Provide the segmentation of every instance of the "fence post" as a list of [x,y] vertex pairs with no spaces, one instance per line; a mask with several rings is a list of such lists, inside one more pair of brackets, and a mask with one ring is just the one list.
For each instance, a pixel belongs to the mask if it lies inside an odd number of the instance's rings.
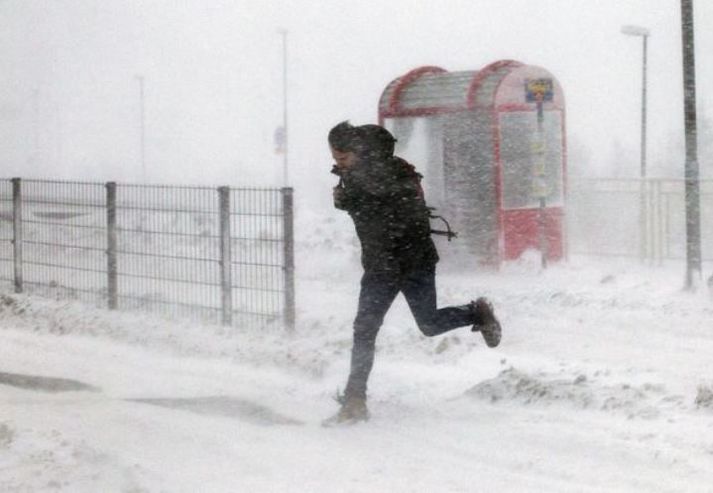
[[23,289],[22,252],[23,252],[22,243],[22,201],[21,178],[12,178],[13,199],[13,236],[14,266],[14,289],[15,293],[22,293]]
[[659,267],[663,265],[664,232],[663,225],[664,224],[663,209],[664,194],[663,189],[663,180],[658,180],[656,188],[656,212],[657,218],[656,225],[658,237],[658,263]]
[[107,286],[108,298],[108,309],[118,309],[118,274],[117,251],[117,233],[116,210],[116,198],[117,186],[115,182],[107,182],[105,186],[106,190],[107,224],[107,266],[108,282]]
[[285,285],[284,317],[286,328],[291,332],[295,329],[296,316],[295,299],[295,276],[294,253],[294,216],[293,189],[289,187],[281,188],[283,200],[284,261]]
[[220,275],[221,293],[222,325],[232,325],[232,287],[231,264],[232,260],[231,245],[230,206],[230,188],[226,186],[218,187],[219,201],[219,218],[220,250]]

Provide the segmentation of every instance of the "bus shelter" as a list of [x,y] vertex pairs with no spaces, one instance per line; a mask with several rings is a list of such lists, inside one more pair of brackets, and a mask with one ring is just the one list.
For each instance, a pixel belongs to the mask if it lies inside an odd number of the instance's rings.
[[503,60],[490,64],[479,70],[449,72],[439,67],[425,66],[412,70],[388,84],[379,100],[379,122],[398,138],[396,153],[414,164],[424,175],[424,187],[429,204],[449,219],[469,253],[474,254],[480,262],[494,264],[518,258],[526,250],[541,251],[543,262],[564,257],[564,225],[566,153],[564,96],[559,82],[545,69],[510,60]]

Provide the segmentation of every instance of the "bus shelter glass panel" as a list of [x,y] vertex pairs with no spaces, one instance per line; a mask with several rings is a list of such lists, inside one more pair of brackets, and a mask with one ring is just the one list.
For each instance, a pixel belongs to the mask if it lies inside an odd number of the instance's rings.
[[558,111],[545,111],[543,117],[542,127],[538,130],[537,113],[530,111],[524,112],[503,112],[499,114],[500,132],[500,151],[503,183],[502,191],[503,209],[523,209],[540,207],[540,198],[544,198],[548,207],[563,207],[563,179],[562,175],[563,157],[562,114]]
[[444,197],[443,152],[443,117],[425,117],[391,118],[385,119],[384,125],[397,139],[395,153],[415,166],[418,172],[424,175],[423,186],[429,205],[441,208]]

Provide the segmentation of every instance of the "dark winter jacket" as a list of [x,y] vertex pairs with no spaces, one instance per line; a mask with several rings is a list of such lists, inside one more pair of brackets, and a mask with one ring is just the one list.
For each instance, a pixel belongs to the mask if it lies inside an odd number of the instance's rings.
[[349,213],[354,222],[357,235],[361,243],[363,268],[367,272],[392,273],[400,275],[416,270],[434,268],[439,256],[430,235],[429,214],[420,184],[420,176],[410,164],[397,156],[382,160],[370,160],[364,163],[359,163],[352,169],[340,175],[340,187],[335,193],[335,207]]

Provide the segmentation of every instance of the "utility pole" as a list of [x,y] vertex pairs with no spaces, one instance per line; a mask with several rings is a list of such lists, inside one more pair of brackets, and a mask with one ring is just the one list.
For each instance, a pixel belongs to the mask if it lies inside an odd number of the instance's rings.
[[279,32],[282,37],[283,63],[282,77],[283,93],[283,121],[282,130],[284,142],[283,143],[283,186],[287,187],[289,183],[288,164],[288,147],[289,143],[288,128],[288,99],[287,76],[288,59],[287,56],[287,35],[288,33],[286,29],[280,29]]
[[147,174],[146,173],[145,150],[145,109],[144,86],[144,77],[141,75],[137,75],[136,78],[139,84],[139,95],[140,111],[139,118],[140,140],[140,158],[142,182],[146,183]]
[[685,289],[690,290],[695,290],[697,281],[701,279],[701,251],[699,171],[697,153],[696,85],[695,78],[695,58],[693,9],[692,0],[681,0],[682,41],[683,57],[684,115],[686,149],[685,170],[686,261]]
[[38,161],[40,146],[40,92],[38,88],[34,88],[32,96],[33,100],[33,158]]

